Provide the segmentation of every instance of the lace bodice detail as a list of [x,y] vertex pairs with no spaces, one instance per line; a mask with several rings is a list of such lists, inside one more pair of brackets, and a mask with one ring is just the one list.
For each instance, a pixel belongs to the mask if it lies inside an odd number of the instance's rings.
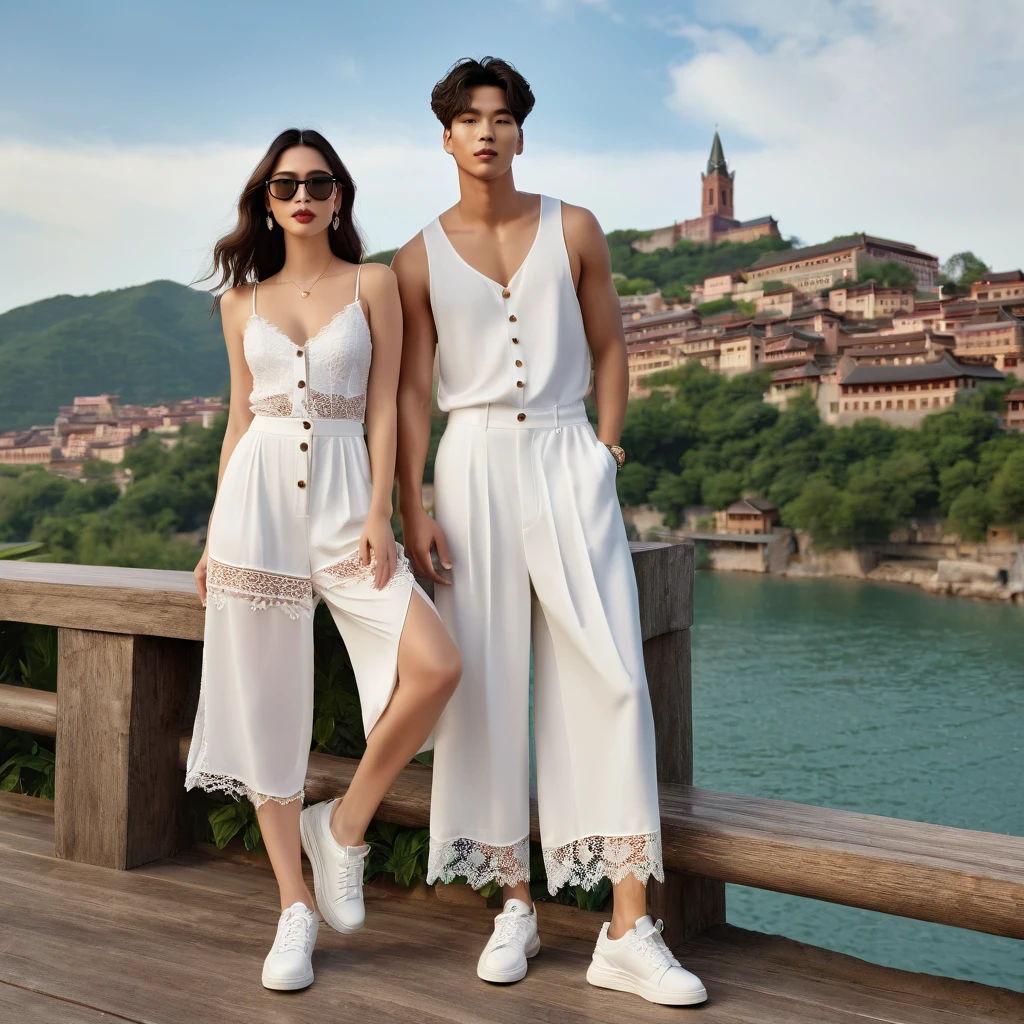
[[369,326],[357,300],[343,308],[312,338],[299,348],[276,325],[254,313],[246,325],[243,341],[244,353],[253,378],[250,408],[255,415],[302,418],[341,419],[363,421],[371,359],[371,339]]

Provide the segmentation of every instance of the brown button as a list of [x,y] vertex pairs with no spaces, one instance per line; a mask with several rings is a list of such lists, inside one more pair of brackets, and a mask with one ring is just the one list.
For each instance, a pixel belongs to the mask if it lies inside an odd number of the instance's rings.
[[509,298],[511,293],[508,289],[504,289],[502,293],[503,298]]
[[513,344],[519,344],[519,339],[517,338],[513,338],[512,341]]
[[303,380],[299,380],[298,383],[298,387],[300,388],[304,388],[305,386],[305,381]]
[[296,353],[299,358],[303,357],[303,353],[302,349],[297,349]]
[[299,480],[296,485],[300,488],[305,488],[307,483],[303,480]]
[[517,319],[515,315],[510,315],[509,320],[511,322],[516,322]]
[[300,444],[300,450],[304,452],[308,450],[308,443],[304,442],[303,442],[301,443]]
[[517,387],[521,387],[520,388],[524,387],[524,382],[520,381],[517,381]]
[[307,430],[311,429],[311,423],[307,421],[303,421],[303,428]]
[[526,416],[525,413],[519,413],[517,417],[517,420],[521,422],[525,420]]
[[516,359],[515,364],[517,367],[521,367],[523,365],[521,360],[517,360]]

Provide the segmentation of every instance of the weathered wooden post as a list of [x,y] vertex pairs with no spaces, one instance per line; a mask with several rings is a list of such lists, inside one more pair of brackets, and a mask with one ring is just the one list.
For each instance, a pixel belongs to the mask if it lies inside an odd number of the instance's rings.
[[[638,589],[645,667],[652,700],[655,726],[659,782],[692,785],[693,772],[690,627],[693,621],[694,553],[693,544],[633,543],[631,547]],[[692,937],[711,925],[725,922],[725,894],[723,882],[684,874],[667,872],[664,885],[653,881],[649,887],[649,904],[652,915],[664,919],[666,941],[671,945]]]
[[55,796],[55,854],[61,858],[125,870],[174,853],[180,847],[184,809],[182,782],[178,763],[178,746],[190,670],[191,641],[60,627],[58,634],[58,682]]
[[[0,619],[58,626],[56,720],[55,853],[65,859],[124,869],[175,853],[185,840],[183,779],[178,764],[178,746],[191,684],[196,676],[205,616],[190,572],[14,562],[0,564]],[[53,698],[40,697],[36,718],[53,713]]]

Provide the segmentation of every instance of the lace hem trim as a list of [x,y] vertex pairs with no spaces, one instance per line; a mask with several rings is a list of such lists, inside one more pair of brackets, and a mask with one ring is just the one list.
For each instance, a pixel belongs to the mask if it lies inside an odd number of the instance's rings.
[[311,581],[304,578],[233,566],[218,561],[210,557],[207,566],[207,588],[208,598],[218,610],[223,608],[228,597],[249,599],[252,610],[262,610],[272,607],[279,607],[292,619],[312,614],[313,604],[313,593]]
[[557,848],[543,850],[543,854],[549,892],[553,895],[566,885],[580,886],[590,890],[606,877],[615,885],[632,873],[643,884],[653,877],[660,882],[664,882],[661,835],[659,830],[651,833],[628,836],[588,836]]
[[472,839],[462,838],[440,841],[431,837],[429,846],[427,885],[439,881],[447,883],[458,877],[466,877],[472,888],[477,890],[494,879],[504,886],[513,886],[521,882],[530,882],[530,859],[529,838],[525,837],[512,846],[493,846]]
[[[360,564],[360,556],[358,551],[349,556],[317,571],[318,583],[321,577],[325,587],[347,587],[373,580],[376,572],[376,559],[372,557],[370,565],[365,566]],[[384,589],[410,582],[415,579],[407,558],[399,546],[396,570]]]
[[229,776],[219,775],[199,770],[194,770],[186,776],[185,789],[190,790],[196,787],[208,792],[219,791],[238,799],[248,799],[256,809],[269,801],[284,805],[304,799],[304,789],[298,793],[288,797],[280,797],[259,793],[241,781]]

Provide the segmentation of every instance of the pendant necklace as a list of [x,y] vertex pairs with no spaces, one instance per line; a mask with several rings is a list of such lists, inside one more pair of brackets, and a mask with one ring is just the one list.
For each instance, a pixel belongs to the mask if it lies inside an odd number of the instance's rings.
[[288,280],[300,290],[300,295],[303,299],[307,297],[315,285],[324,275],[331,264],[333,257],[333,253],[323,270],[306,290],[302,289],[295,281],[290,278]]

